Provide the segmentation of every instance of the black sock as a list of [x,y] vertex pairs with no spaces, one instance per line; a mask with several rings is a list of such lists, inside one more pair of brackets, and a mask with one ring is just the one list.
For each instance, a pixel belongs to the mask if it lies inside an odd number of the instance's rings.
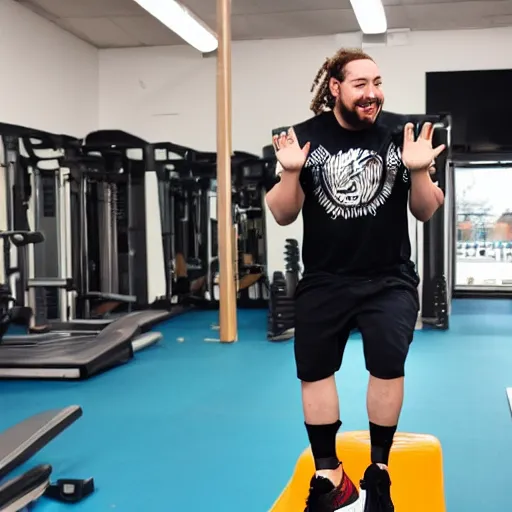
[[393,439],[397,429],[397,426],[390,427],[380,426],[370,422],[371,458],[372,463],[379,464],[377,463],[388,465],[390,452],[393,443]]
[[315,463],[316,470],[337,469],[340,464],[336,452],[336,435],[342,423],[339,420],[333,424],[313,425],[305,423]]

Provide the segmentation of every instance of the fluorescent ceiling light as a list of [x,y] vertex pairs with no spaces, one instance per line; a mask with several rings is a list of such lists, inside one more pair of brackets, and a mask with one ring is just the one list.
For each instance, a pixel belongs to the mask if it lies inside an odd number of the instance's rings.
[[361,30],[365,34],[381,34],[387,32],[387,21],[382,0],[351,0],[352,7]]
[[205,53],[211,52],[217,49],[218,43],[216,36],[198,19],[183,6],[174,0],[135,0],[138,4],[153,16],[188,43],[199,51]]

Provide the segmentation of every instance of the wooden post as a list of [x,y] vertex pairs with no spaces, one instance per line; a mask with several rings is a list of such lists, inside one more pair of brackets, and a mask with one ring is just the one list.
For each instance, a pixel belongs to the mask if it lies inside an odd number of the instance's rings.
[[219,276],[220,312],[220,342],[237,342],[236,292],[235,287],[235,262],[232,255],[237,253],[233,233],[232,202],[231,157],[232,152],[231,95],[231,0],[217,0],[217,31],[219,42],[217,61],[217,192],[218,226]]

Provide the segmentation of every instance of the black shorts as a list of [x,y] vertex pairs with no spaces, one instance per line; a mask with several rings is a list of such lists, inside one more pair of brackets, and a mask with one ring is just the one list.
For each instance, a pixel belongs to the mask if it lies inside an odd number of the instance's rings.
[[417,285],[412,279],[394,276],[369,279],[349,280],[330,274],[311,274],[304,277],[298,284],[295,296],[295,354],[298,378],[303,381],[311,382],[321,380],[330,376],[340,369],[345,347],[351,331],[357,330],[362,334],[364,355],[367,369],[372,376],[383,379],[392,379],[404,376],[405,361],[412,341],[419,310],[419,301]]

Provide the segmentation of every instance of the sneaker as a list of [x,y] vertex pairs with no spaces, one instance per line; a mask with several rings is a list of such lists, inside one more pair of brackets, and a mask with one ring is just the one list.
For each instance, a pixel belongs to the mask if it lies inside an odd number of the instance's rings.
[[349,512],[362,512],[359,500],[359,493],[356,487],[347,475],[344,472],[341,483],[337,487],[327,478],[315,475],[311,480],[309,495],[304,512],[332,512],[336,511]]
[[394,512],[395,510],[391,497],[390,490],[391,482],[389,474],[387,470],[382,468],[376,464],[371,464],[366,470],[363,478],[360,483],[361,494],[364,504],[363,512]]

